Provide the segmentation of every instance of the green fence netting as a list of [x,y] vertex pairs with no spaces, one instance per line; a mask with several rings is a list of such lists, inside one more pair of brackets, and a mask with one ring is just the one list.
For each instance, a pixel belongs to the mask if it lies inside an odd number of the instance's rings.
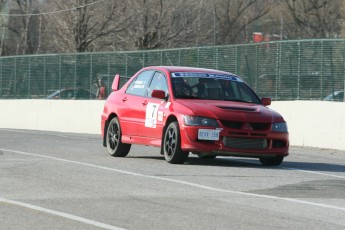
[[344,91],[345,83],[345,39],[331,39],[327,40],[305,40],[283,41],[242,45],[233,45],[145,51],[129,52],[87,53],[63,54],[35,55],[0,57],[0,99],[46,98],[50,94],[60,89],[80,87],[94,92],[94,81],[98,78],[102,78],[109,90],[114,76],[118,72],[123,78],[122,84],[142,67],[153,65],[165,65],[188,66],[218,69],[231,72],[240,76],[257,92],[260,97],[270,97],[274,100],[323,100],[327,95],[340,91]]

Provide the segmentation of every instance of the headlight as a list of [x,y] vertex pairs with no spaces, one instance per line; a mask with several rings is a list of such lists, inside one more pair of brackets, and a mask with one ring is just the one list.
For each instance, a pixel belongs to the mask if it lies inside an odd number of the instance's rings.
[[202,126],[215,127],[219,127],[219,126],[218,122],[214,119],[204,117],[190,116],[184,116],[184,121],[185,125],[190,126]]
[[272,131],[279,132],[288,132],[287,124],[284,122],[280,122],[282,123],[273,123],[272,126]]

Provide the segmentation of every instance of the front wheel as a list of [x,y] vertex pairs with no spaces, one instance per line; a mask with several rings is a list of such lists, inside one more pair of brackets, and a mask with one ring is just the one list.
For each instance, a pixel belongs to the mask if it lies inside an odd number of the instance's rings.
[[277,156],[273,157],[263,157],[259,158],[262,165],[265,166],[276,166],[280,165],[283,161],[284,157],[282,156]]
[[169,124],[164,134],[164,136],[162,148],[164,156],[166,161],[172,164],[183,164],[186,160],[188,157],[189,152],[182,151],[181,146],[180,130],[179,129],[178,123],[176,121]]
[[110,122],[107,129],[106,140],[106,145],[108,153],[112,156],[117,157],[124,157],[128,154],[131,147],[131,145],[122,143],[121,138],[121,130],[119,121],[117,117],[114,117]]

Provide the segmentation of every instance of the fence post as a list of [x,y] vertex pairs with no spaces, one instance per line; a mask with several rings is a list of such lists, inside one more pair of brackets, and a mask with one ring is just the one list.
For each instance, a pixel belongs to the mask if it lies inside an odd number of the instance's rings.
[[44,62],[43,71],[43,77],[44,75],[43,84],[43,96],[45,97],[47,96],[46,91],[47,93],[46,84],[46,80],[47,76],[45,75],[47,75],[46,70],[46,56],[44,56],[43,64]]
[[61,87],[62,80],[61,79],[62,75],[61,71],[62,73],[62,55],[59,55],[59,90],[61,90],[62,86]]
[[321,82],[320,87],[321,85],[320,89],[321,87],[320,91],[322,92],[320,92],[321,94],[320,98],[322,101],[323,95],[323,82],[324,66],[324,42],[322,39],[321,46]]
[[197,48],[197,67],[200,67],[200,48]]
[[3,87],[3,59],[0,59],[0,94],[2,97],[3,93],[2,91]]
[[125,62],[126,60],[125,64],[126,62],[125,67],[126,67],[125,72],[126,77],[128,77],[128,53],[126,53],[125,56]]
[[[344,54],[343,56],[343,66],[344,64],[343,68],[344,72],[343,75],[343,90],[345,94],[345,65]],[[345,102],[345,97],[344,95],[343,102]]]
[[[92,82],[93,74],[93,55],[91,52],[90,57],[90,76],[89,85],[90,83],[89,87],[89,91],[92,92],[92,84],[93,80]],[[91,98],[91,93],[90,96]]]
[[330,61],[331,61],[330,65],[331,69],[330,68],[331,74],[332,88],[332,92],[335,92],[335,86],[334,71],[334,62],[333,58],[334,60],[333,48],[332,44],[329,44],[330,50]]
[[108,76],[108,80],[107,87],[108,87],[107,91],[108,95],[111,91],[111,89],[109,89],[109,85],[111,88],[110,84],[113,80],[113,77],[109,77],[112,75],[110,75],[111,71],[110,67],[111,65],[111,55],[109,52],[108,57],[108,61],[107,66],[108,64],[108,70],[107,74]]
[[162,67],[163,63],[163,52],[164,51],[160,50],[160,64]]
[[301,65],[301,46],[300,42],[297,43],[298,47],[298,56],[297,71],[297,100],[301,99],[300,98],[300,79],[301,75],[300,77]]
[[278,100],[279,96],[278,93],[279,89],[278,91],[280,84],[280,72],[281,56],[281,43],[276,43],[277,47],[276,56],[276,71],[275,88],[275,100]]
[[28,67],[28,98],[31,98],[32,94],[31,96],[31,56],[29,56]]
[[78,87],[77,86],[77,59],[78,55],[75,55],[75,62],[74,69],[75,67],[74,72],[74,88]]
[[258,91],[258,85],[259,69],[259,61],[258,61],[259,59],[258,44],[255,44],[255,59],[256,59],[255,63],[256,61],[255,66],[256,66],[255,71],[255,75],[254,90],[257,91]]
[[216,58],[215,56],[216,60],[216,69],[220,68],[219,67],[218,60],[219,62],[219,51],[217,46],[216,51]]
[[13,85],[14,89],[12,90],[14,90],[14,94],[17,98],[17,86],[16,88],[17,82],[17,57],[15,57],[15,65],[14,80],[14,87]]
[[239,75],[239,71],[238,73],[239,67],[239,57],[238,52],[239,54],[238,50],[239,48],[240,47],[236,46],[236,54],[235,52],[236,58],[236,70],[235,70],[237,75]]

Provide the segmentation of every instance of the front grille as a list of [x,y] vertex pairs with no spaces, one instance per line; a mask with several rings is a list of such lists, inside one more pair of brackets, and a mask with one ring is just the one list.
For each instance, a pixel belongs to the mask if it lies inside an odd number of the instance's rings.
[[262,139],[244,138],[225,137],[223,139],[223,144],[227,147],[241,149],[260,149],[258,150],[266,149],[268,145],[268,143],[267,139]]
[[244,123],[244,122],[228,121],[222,120],[221,122],[223,125],[224,126],[228,128],[237,129],[241,129]]
[[[269,129],[271,124],[269,123],[263,123],[251,122],[247,124],[246,129],[251,129],[255,131],[260,131]],[[242,129],[246,123],[245,122],[233,121],[221,120],[221,122],[225,127],[233,129]]]

